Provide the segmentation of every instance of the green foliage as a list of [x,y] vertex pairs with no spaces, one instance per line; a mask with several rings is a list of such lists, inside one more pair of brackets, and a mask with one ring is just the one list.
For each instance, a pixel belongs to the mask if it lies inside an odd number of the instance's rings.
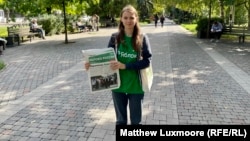
[[208,18],[204,18],[200,19],[197,23],[197,25],[196,30],[199,31],[206,31],[207,30],[207,26],[209,21]]
[[148,24],[151,23],[151,19],[149,18],[145,18],[147,19],[142,20]]
[[67,30],[70,32],[75,32],[75,28],[76,22],[79,18],[78,16],[68,15],[67,18],[67,24],[68,22],[67,26]]
[[246,18],[247,16],[247,11],[245,7],[245,5],[240,5],[240,6],[235,8],[235,24],[238,24],[239,25],[247,23],[248,19]]
[[38,24],[43,26],[43,28],[46,32],[46,35],[51,35],[58,34],[62,33],[64,29],[63,18],[64,17],[52,15],[44,15],[38,19]]
[[46,12],[44,1],[45,0],[6,0],[4,6],[5,4],[5,8],[8,8],[10,11],[10,18],[11,16],[14,21],[16,14],[28,17],[37,16],[39,14],[44,14]]
[[172,18],[175,22],[175,23],[179,24],[184,23],[192,23],[196,17],[196,15],[194,15],[191,13],[187,11],[184,11],[184,10],[173,7],[170,9],[168,10],[170,10],[169,13],[170,18]]
[[144,20],[145,17],[149,17],[150,13],[151,13],[153,8],[154,8],[153,2],[150,0],[137,0],[137,7],[139,11],[140,15],[140,18]]
[[[46,36],[47,35],[51,36],[52,35],[65,33],[64,20],[65,19],[61,16],[49,15],[44,15],[38,19],[38,24],[43,26],[43,28],[46,32]],[[67,31],[70,32],[74,32],[75,28],[75,23],[79,18],[79,16],[71,15],[67,15],[67,20],[66,18],[67,24]]]
[[0,62],[0,70],[4,68],[5,68],[6,65],[5,64],[1,59]]
[[[63,10],[63,1],[65,4],[66,14],[71,15],[77,16],[82,15],[89,15],[98,14],[102,20],[111,17],[119,17],[120,11],[126,4],[130,4],[136,7],[140,16],[140,19],[144,21],[149,17],[155,13],[163,14],[162,13],[168,14],[171,18],[176,19],[178,23],[188,22],[192,22],[195,18],[200,17],[208,17],[209,11],[209,7],[210,1],[212,8],[211,15],[216,16],[220,15],[223,10],[225,13],[225,20],[229,20],[230,6],[231,4],[235,4],[235,24],[246,24],[250,19],[248,15],[249,7],[249,0],[186,0],[0,0],[0,5],[4,10],[9,9],[10,13],[10,20],[14,21],[16,15],[24,16],[28,19],[31,17],[36,17],[40,15],[47,14],[52,14],[56,10]],[[225,9],[220,11],[220,8],[224,8]],[[224,7],[221,7],[221,4],[224,4]]]

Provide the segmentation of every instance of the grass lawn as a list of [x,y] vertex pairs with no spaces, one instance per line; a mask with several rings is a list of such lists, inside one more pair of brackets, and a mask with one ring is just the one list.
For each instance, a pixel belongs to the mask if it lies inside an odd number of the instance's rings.
[[194,34],[198,33],[197,32],[195,28],[196,28],[197,24],[181,24],[181,26],[190,31]]
[[0,28],[0,37],[7,37],[8,36],[7,27],[8,26],[5,26],[1,25]]
[[[0,37],[7,37],[7,33],[8,35],[7,30],[7,26],[0,26]],[[0,70],[4,68],[5,67],[5,63],[1,60],[0,61]]]
[[0,61],[0,70],[4,68],[5,67],[5,63],[1,60]]

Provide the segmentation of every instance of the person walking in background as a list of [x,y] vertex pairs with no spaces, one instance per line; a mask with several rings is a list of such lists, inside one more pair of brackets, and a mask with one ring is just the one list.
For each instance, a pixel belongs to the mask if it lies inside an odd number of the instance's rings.
[[96,19],[96,30],[99,31],[99,23],[100,17],[96,14],[95,13]]
[[98,31],[99,29],[98,25],[99,23],[99,16],[96,14],[94,14],[91,19],[91,20],[93,31],[95,30]]
[[[110,66],[112,70],[119,70],[121,84],[119,88],[112,90],[112,97],[114,105],[116,116],[116,125],[128,125],[128,118],[127,120],[128,112],[127,107],[129,107],[130,117],[130,125],[136,125],[141,124],[142,116],[142,104],[144,96],[144,92],[142,88],[142,83],[140,77],[140,70],[145,68],[149,66],[152,55],[150,42],[147,35],[142,33],[139,26],[139,19],[137,11],[133,6],[127,4],[122,10],[120,14],[120,20],[118,30],[118,32],[112,34],[109,40],[108,47],[113,47],[117,55],[117,61],[111,61]],[[87,61],[84,66],[87,71],[90,65]]]
[[164,25],[165,18],[164,15],[161,15],[160,19],[161,25],[162,28]]
[[219,42],[220,38],[222,33],[223,27],[221,23],[217,21],[215,21],[212,26],[211,29],[211,33],[213,37],[214,38],[210,40],[211,42],[216,41],[214,42]]
[[158,22],[159,18],[158,14],[155,14],[154,17],[155,27],[157,27]]
[[80,19],[78,19],[78,21],[76,23],[77,28],[81,31],[79,32],[86,32],[87,31],[87,27],[82,23]]
[[116,20],[114,16],[112,16],[111,19],[112,26],[115,27],[116,25]]

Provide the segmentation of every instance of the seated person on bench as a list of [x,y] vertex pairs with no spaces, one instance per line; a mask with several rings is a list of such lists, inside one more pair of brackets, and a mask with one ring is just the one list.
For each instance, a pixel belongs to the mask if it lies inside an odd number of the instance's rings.
[[79,29],[81,31],[87,31],[87,30],[86,26],[82,24],[81,20],[78,20],[76,23],[76,25]]
[[33,19],[32,22],[31,27],[31,31],[34,32],[39,32],[40,33],[40,37],[43,39],[45,39],[45,33],[44,28],[43,30],[41,26],[37,24],[37,20],[35,19]]
[[0,38],[0,55],[4,54],[3,53],[3,50],[5,50],[6,44],[7,42],[8,41],[3,38]]
[[221,23],[217,21],[215,21],[212,26],[211,28],[211,32],[213,37],[213,39],[211,39],[211,42],[216,41],[214,42],[219,42],[222,32],[223,27]]

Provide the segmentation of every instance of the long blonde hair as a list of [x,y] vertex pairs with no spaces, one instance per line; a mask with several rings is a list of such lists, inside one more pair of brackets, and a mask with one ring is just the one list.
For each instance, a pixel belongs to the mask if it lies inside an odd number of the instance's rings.
[[142,43],[141,35],[141,31],[139,25],[139,18],[137,10],[131,5],[126,5],[122,10],[120,14],[120,20],[118,29],[119,31],[117,38],[117,43],[119,44],[124,42],[125,31],[124,26],[121,20],[122,17],[124,12],[127,11],[125,12],[130,12],[136,15],[137,21],[134,27],[133,33],[132,36],[132,43],[134,50],[138,52],[141,51]]

